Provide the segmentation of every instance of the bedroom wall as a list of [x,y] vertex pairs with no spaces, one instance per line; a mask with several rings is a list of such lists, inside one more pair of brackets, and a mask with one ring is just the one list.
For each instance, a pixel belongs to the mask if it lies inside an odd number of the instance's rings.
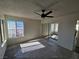
[[[57,44],[63,47],[68,49],[73,50],[74,40],[75,28],[76,20],[79,19],[78,16],[78,14],[74,14],[70,15],[64,16],[58,18],[48,19],[43,20],[42,23],[55,23],[55,22],[59,24],[58,35],[58,39],[59,37],[58,41],[56,41]],[[75,16],[75,17],[74,18],[74,16]],[[54,40],[54,42],[55,42],[55,41]]]
[[18,38],[16,38],[8,39],[8,45],[10,45],[21,42],[29,40],[33,38],[39,37],[41,34],[41,30],[40,32],[41,26],[41,21],[39,20],[26,19],[22,20],[24,21],[24,37]]
[[46,24],[42,24],[42,35],[48,35],[48,23],[44,23]]

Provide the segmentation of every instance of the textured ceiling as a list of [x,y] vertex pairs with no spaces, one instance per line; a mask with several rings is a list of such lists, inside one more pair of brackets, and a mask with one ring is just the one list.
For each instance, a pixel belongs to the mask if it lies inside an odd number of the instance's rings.
[[41,19],[41,17],[40,16],[35,14],[34,12],[42,13],[41,12],[41,10],[44,9],[49,10],[53,10],[53,13],[50,15],[54,15],[54,17],[59,17],[65,15],[74,13],[78,13],[79,11],[79,0],[0,0],[0,15],[1,17],[6,14],[9,15],[18,16],[25,17],[33,19]]

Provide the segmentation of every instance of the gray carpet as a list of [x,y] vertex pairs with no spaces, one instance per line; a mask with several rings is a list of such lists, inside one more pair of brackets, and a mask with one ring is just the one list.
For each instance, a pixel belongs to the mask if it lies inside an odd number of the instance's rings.
[[[25,43],[17,45],[7,48],[4,58],[5,59],[79,59],[79,55],[78,54],[66,49],[59,46],[55,43],[50,40],[46,40],[42,39],[44,40],[40,39],[42,40],[38,40],[34,41],[36,40]],[[33,43],[35,44],[30,44],[31,42],[32,43]],[[37,43],[36,43],[33,42],[39,42]],[[23,46],[23,44],[24,44],[24,45]]]

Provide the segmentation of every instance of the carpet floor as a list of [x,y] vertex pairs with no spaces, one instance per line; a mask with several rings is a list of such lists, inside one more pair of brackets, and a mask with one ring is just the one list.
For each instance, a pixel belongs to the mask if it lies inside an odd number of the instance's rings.
[[8,48],[7,49],[4,56],[4,59],[79,59],[79,54],[76,53],[62,47],[58,45],[52,41],[51,40],[53,39],[48,40],[42,39],[40,40],[34,40],[24,43],[19,44]]

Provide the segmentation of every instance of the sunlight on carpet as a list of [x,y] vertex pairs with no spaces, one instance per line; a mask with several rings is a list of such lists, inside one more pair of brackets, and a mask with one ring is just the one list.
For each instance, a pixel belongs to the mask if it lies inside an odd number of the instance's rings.
[[39,49],[46,47],[45,46],[39,42],[32,42],[28,43],[20,44],[21,49],[22,53],[27,53],[25,52],[33,51]]

